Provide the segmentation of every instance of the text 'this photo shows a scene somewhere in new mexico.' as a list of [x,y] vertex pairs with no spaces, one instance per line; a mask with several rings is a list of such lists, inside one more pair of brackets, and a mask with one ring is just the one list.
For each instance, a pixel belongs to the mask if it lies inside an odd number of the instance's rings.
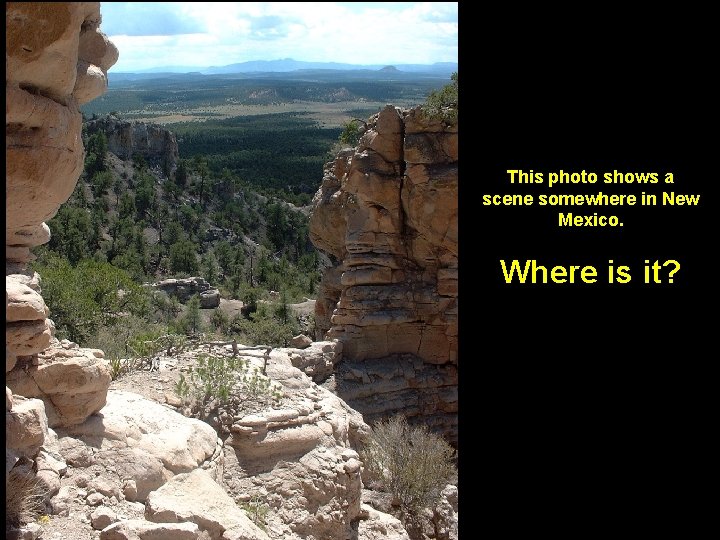
[[256,3],[252,2],[11,2],[6,13],[6,538],[65,540],[457,540],[458,530],[458,2],[397,2]]

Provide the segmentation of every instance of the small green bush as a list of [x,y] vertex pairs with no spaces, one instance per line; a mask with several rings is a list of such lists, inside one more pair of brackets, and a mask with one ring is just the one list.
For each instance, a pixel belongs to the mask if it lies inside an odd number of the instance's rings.
[[349,121],[343,125],[343,131],[339,137],[339,141],[347,145],[356,146],[358,143],[361,135],[360,130],[360,122],[354,119]]
[[181,319],[177,323],[178,329],[182,330],[185,334],[191,335],[203,332],[204,327],[200,311],[200,299],[198,295],[194,295],[187,303],[185,313]]
[[259,372],[259,368],[250,366],[250,362],[239,358],[204,355],[198,357],[196,366],[189,369],[189,383],[182,374],[175,386],[175,391],[178,396],[185,399],[192,395],[196,402],[203,405],[215,399],[223,404],[228,402],[232,396],[239,396],[257,402],[264,402],[269,401],[278,402],[283,396],[282,387]]
[[365,468],[365,481],[376,481],[399,501],[402,510],[406,516],[416,516],[423,508],[432,507],[436,504],[443,489],[456,480],[456,471],[453,461],[455,453],[451,446],[439,436],[429,432],[425,426],[411,427],[403,416],[396,416],[387,421],[376,423],[372,429],[370,440],[362,450],[361,455]]
[[237,372],[243,368],[245,362],[241,359],[218,357],[207,355],[202,355],[197,359],[197,364],[190,372],[190,378],[197,396],[201,401],[206,402],[212,399],[218,399],[223,403],[227,402],[237,381]]
[[266,531],[266,516],[269,510],[269,506],[261,502],[260,497],[256,495],[248,502],[240,503],[240,507],[245,511],[253,522],[264,531]]
[[227,331],[230,323],[228,315],[221,309],[218,308],[213,311],[211,318],[211,323],[214,328],[220,333],[225,334]]

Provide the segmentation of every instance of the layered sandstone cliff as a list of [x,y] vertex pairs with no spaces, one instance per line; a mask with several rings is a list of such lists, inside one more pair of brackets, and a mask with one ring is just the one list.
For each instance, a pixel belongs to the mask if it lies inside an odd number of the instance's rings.
[[158,125],[120,120],[112,116],[108,116],[87,122],[87,129],[89,134],[100,131],[105,134],[108,142],[108,150],[123,160],[130,160],[136,155],[140,155],[151,165],[159,167],[169,175],[176,171],[179,160],[178,144],[175,135],[170,131]]
[[335,380],[337,394],[365,415],[366,422],[397,412],[421,419],[455,441],[457,436],[457,394],[458,158],[457,126],[424,117],[419,108],[403,111],[388,105],[370,120],[357,148],[343,150],[326,166],[323,182],[314,199],[310,228],[311,240],[336,263],[324,275],[316,308],[316,323],[323,337],[343,342],[343,361],[338,365]]
[[20,458],[33,458],[44,443],[48,428],[81,422],[104,405],[111,374],[100,350],[81,349],[69,342],[61,343],[53,338],[54,327],[42,297],[39,276],[28,269],[26,264],[33,259],[29,249],[49,241],[50,231],[45,222],[54,216],[60,206],[72,193],[83,167],[84,150],[81,139],[81,116],[78,106],[102,94],[107,89],[107,70],[118,60],[118,51],[99,30],[101,5],[95,1],[74,3],[7,3],[6,8],[6,371],[7,378],[6,397],[6,475]]

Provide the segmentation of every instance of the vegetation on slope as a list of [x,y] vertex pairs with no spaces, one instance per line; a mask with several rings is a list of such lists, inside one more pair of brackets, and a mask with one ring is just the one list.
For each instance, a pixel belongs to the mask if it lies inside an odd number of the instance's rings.
[[[174,174],[136,155],[127,163],[108,152],[108,143],[102,131],[82,132],[86,150],[85,169],[71,197],[49,224],[53,234],[49,244],[35,251],[39,257],[34,266],[43,277],[43,287],[59,336],[121,355],[133,339],[168,332],[189,334],[209,330],[253,343],[283,345],[301,328],[298,320],[289,314],[287,305],[313,296],[322,272],[322,258],[309,241],[307,206],[322,177],[322,168],[337,141],[356,145],[360,127],[356,119],[341,128],[323,128],[304,112],[289,112],[173,124],[182,158]],[[226,298],[244,301],[244,314],[231,316],[219,309],[200,318],[196,299],[184,306],[141,284],[169,277],[183,277],[201,275]],[[256,85],[242,81],[230,86],[256,96],[276,96],[293,100],[299,92],[309,99],[330,100],[331,83],[315,84],[309,98],[298,82],[278,81],[271,83],[272,93],[261,93]],[[423,89],[437,88],[437,81],[423,81],[420,85],[354,81],[345,86],[351,92],[381,99],[398,93],[415,96]],[[450,84],[429,94],[424,107],[426,114],[457,117],[457,73]],[[210,93],[178,84],[172,99],[185,95],[205,104],[226,98],[224,86],[220,85]],[[170,108],[163,83],[157,88],[133,89],[142,100],[160,109]],[[368,112],[360,101],[347,114],[356,118]],[[279,291],[270,303],[270,291]]]
[[[137,332],[146,332],[158,325],[169,331],[191,333],[207,329],[272,345],[284,345],[299,329],[298,321],[287,315],[287,304],[312,296],[320,277],[320,258],[308,239],[308,212],[270,194],[270,189],[262,195],[229,169],[215,170],[213,158],[197,153],[190,159],[182,160],[175,174],[168,177],[137,154],[131,162],[125,162],[108,152],[104,133],[84,133],[86,150],[85,169],[72,195],[49,224],[53,234],[48,245],[36,250],[39,257],[34,266],[43,277],[43,289],[59,334],[85,345],[122,350],[122,344],[113,344],[112,327],[121,319],[124,326],[134,326]],[[244,317],[230,318],[221,312],[194,322],[189,320],[188,310],[139,284],[169,277],[185,277],[198,274],[220,290],[223,298],[241,300],[249,306]],[[280,301],[266,307],[262,302],[272,290],[280,292]]]

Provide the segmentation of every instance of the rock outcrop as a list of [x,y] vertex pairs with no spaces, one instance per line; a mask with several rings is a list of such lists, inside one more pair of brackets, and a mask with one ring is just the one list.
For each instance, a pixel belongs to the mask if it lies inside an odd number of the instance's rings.
[[6,6],[6,198],[6,256],[8,261],[24,263],[31,259],[29,249],[49,241],[49,231],[43,223],[53,217],[60,206],[72,193],[83,166],[83,150],[81,138],[81,116],[78,106],[102,94],[107,87],[107,70],[117,61],[118,51],[98,29],[100,21],[99,2],[67,3],[48,3],[14,2]]
[[256,496],[268,510],[266,520],[269,537],[290,540],[313,538],[352,538],[360,520],[361,464],[356,450],[368,435],[369,430],[361,415],[329,391],[313,383],[310,378],[293,365],[292,354],[314,354],[308,349],[280,349],[272,351],[266,374],[274,381],[282,385],[284,397],[278,408],[270,408],[231,418],[230,436],[226,441],[224,480],[231,493],[247,501]]
[[457,440],[457,371],[458,143],[457,126],[426,118],[419,108],[403,111],[388,105],[371,119],[356,149],[341,150],[334,161],[327,164],[321,187],[314,197],[310,227],[311,241],[337,264],[324,274],[316,307],[316,323],[325,339],[338,339],[343,345],[343,360],[337,367],[335,391],[365,416],[367,422],[399,411],[444,433],[452,442]]
[[149,496],[146,508],[146,518],[153,522],[187,522],[194,523],[207,532],[212,540],[235,538],[245,540],[269,540],[267,536],[214,480],[205,472],[200,469],[195,471],[178,475]]
[[49,497],[59,489],[59,472],[64,470],[62,459],[52,448],[53,434],[51,427],[81,422],[104,405],[110,377],[102,352],[63,345],[53,338],[54,327],[42,297],[39,276],[26,267],[32,259],[31,248],[50,241],[50,231],[46,223],[71,194],[81,173],[84,159],[79,106],[101,95],[107,89],[107,70],[118,60],[118,50],[100,31],[100,4],[96,2],[57,3],[13,2],[6,5],[6,382],[6,480],[24,466],[31,472]]
[[110,370],[102,351],[97,349],[80,348],[77,344],[64,340],[60,342],[53,338],[52,345],[33,357],[31,361],[23,361],[21,369],[15,369],[6,374],[6,383],[14,392],[27,397],[40,398],[44,401],[50,427],[67,426],[80,423],[105,405],[107,392],[111,379]]
[[190,419],[157,403],[130,392],[110,391],[107,398],[107,405],[98,413],[91,416],[82,424],[57,429],[59,445],[65,460],[77,470],[98,464],[104,471],[99,475],[108,486],[106,496],[116,495],[120,499],[120,491],[127,500],[144,502],[150,493],[163,485],[176,474],[191,472],[204,467],[213,478],[221,478],[223,460],[222,445],[215,432],[208,424],[196,419]]
[[113,116],[108,116],[86,122],[88,133],[92,134],[100,131],[104,133],[108,142],[108,150],[123,160],[131,160],[136,154],[141,155],[150,165],[158,167],[169,176],[176,171],[179,160],[178,144],[175,135],[170,131],[157,124],[121,120]]
[[[376,519],[361,511],[361,462],[356,450],[370,432],[361,415],[292,365],[291,354],[316,355],[309,349],[273,349],[267,365],[267,376],[282,389],[282,400],[272,405],[257,403],[243,393],[221,405],[215,404],[209,419],[218,432],[205,422],[185,417],[168,407],[127,391],[109,390],[106,406],[79,425],[44,430],[48,454],[49,482],[55,483],[49,505],[54,516],[89,515],[91,519],[81,525],[86,530],[104,525],[100,538],[160,538],[271,539],[355,538],[362,519]],[[211,345],[182,353],[192,366],[199,355],[232,356],[232,346]],[[264,358],[247,351],[240,353],[254,368],[264,366]],[[396,529],[394,524],[370,523],[369,528],[377,538],[378,531]],[[253,508],[258,508],[262,517],[253,518]],[[37,445],[41,436],[27,444]]]
[[283,349],[279,349],[287,352],[293,365],[301,370],[316,382],[320,383],[326,380],[334,371],[335,364],[340,361],[342,354],[342,343],[336,340],[332,341],[311,342],[308,346],[303,345],[299,347],[291,342],[291,348]]
[[362,511],[364,518],[359,524],[358,537],[364,540],[410,540],[408,534],[400,521],[393,516],[379,511],[366,504],[362,504]]
[[202,277],[191,277],[182,279],[174,279],[174,278],[163,280],[153,285],[154,288],[170,296],[176,297],[180,302],[185,303],[194,295],[199,295],[201,308],[217,308],[220,304],[220,294],[218,289],[212,288],[208,282]]

